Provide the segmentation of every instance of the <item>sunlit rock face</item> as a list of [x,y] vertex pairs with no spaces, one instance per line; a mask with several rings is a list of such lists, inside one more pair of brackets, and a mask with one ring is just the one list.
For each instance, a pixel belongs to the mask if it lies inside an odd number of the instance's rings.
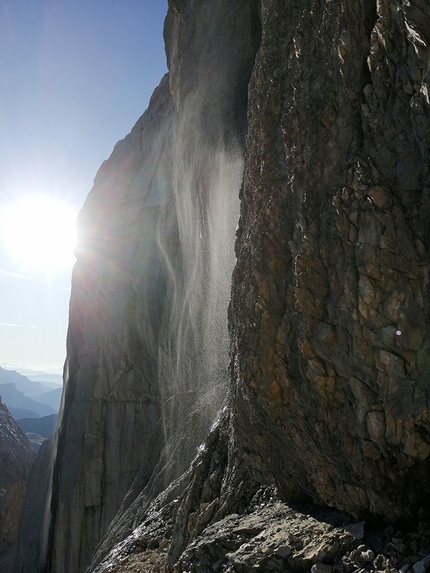
[[28,473],[34,457],[34,453],[27,438],[9,412],[0,396],[0,561],[4,558],[3,551],[9,548],[16,543],[18,531],[18,519]]
[[[166,51],[170,71],[154,94],[148,110],[101,168],[79,219],[80,237],[72,290],[65,391],[59,426],[53,445],[43,543],[36,560],[23,560],[34,538],[23,538],[16,571],[78,573],[85,569],[102,573],[116,566],[123,552],[158,549],[164,564],[183,572],[199,561],[199,537],[213,523],[251,509],[261,485],[275,487],[282,502],[310,501],[340,509],[344,516],[407,519],[429,500],[430,440],[427,404],[430,380],[429,289],[429,74],[430,8],[425,0],[340,2],[267,0],[227,2],[171,0],[165,27]],[[212,552],[198,571],[212,571],[212,563],[226,563],[229,542],[218,554]],[[178,479],[207,435],[206,444],[187,474]],[[215,427],[210,429],[222,406],[226,409]],[[231,357],[230,379],[227,370],[229,338]]]
[[[156,477],[150,484],[155,495],[187,469],[200,443],[204,440],[227,395],[229,341],[227,319],[242,171],[246,116],[247,87],[259,39],[258,16],[248,0],[228,5],[221,11],[209,0],[194,7],[172,3],[166,21],[166,50],[170,72],[154,93],[149,108],[127,137],[116,146],[110,158],[101,167],[78,220],[79,236],[76,265],[73,273],[64,396],[54,450],[49,516],[49,531],[38,567],[61,573],[77,573],[84,570],[100,538],[129,493],[122,510],[127,507],[146,484],[156,467]],[[38,568],[28,558],[16,564],[17,571],[34,571]],[[27,550],[23,539],[22,556]]]
[[309,499],[334,506],[355,515],[377,515],[404,519],[428,501],[430,490],[430,425],[428,403],[430,387],[429,280],[430,198],[429,177],[430,109],[429,105],[430,7],[424,0],[381,2],[262,1],[263,38],[250,84],[249,121],[240,227],[232,292],[233,383],[237,428],[248,450],[262,454],[285,499]]
[[141,467],[147,480],[156,462],[161,449],[161,397],[159,389],[156,352],[165,290],[164,270],[156,259],[157,222],[169,181],[170,160],[164,147],[171,128],[173,106],[166,77],[152,98],[152,105],[127,137],[116,146],[109,160],[102,165],[78,221],[80,237],[77,249],[77,261],[73,274],[67,349],[66,380],[58,431],[52,482],[51,518],[47,558],[49,567],[54,571],[81,571],[103,532],[114,516]]

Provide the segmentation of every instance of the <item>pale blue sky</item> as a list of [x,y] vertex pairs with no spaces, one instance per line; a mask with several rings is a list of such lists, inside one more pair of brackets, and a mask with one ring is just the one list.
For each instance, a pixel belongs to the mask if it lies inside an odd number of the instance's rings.
[[[147,107],[150,96],[166,71],[162,31],[168,0],[0,0],[0,210],[24,194],[42,192],[66,201],[78,210],[89,192],[98,167],[110,154],[116,142],[127,134]],[[65,342],[70,292],[70,268],[48,279],[41,272],[20,267],[0,242],[0,363],[14,363],[38,369],[62,367],[65,356]]]

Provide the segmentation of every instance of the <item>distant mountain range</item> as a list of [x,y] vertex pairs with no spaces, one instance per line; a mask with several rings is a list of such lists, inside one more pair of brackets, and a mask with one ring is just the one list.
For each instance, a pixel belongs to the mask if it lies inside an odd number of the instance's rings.
[[3,370],[15,372],[24,376],[30,380],[39,382],[46,386],[53,388],[61,386],[63,385],[62,369],[58,368],[49,369],[45,371],[31,369],[24,366],[6,363],[2,363],[0,366]]
[[42,443],[54,433],[58,418],[58,413],[40,418],[33,418],[19,419],[17,423],[23,431],[28,439],[33,450],[37,453]]
[[54,433],[56,426],[58,418],[58,414],[54,414],[42,418],[34,419],[36,418],[20,419],[18,422],[18,424],[24,432],[27,434],[32,432],[44,438],[48,438]]
[[34,413],[40,417],[56,413],[55,409],[50,406],[27,396],[24,393],[17,389],[16,385],[12,383],[5,384],[0,384],[0,395],[9,409],[14,408],[26,410]]
[[0,396],[10,413],[26,435],[34,451],[38,451],[43,441],[54,433],[57,421],[62,392],[62,378],[57,374],[32,371],[27,369],[32,379],[10,368],[9,364],[7,369],[0,367]]
[[[43,383],[36,380],[31,380],[27,377],[15,371],[5,369],[0,367],[0,395],[7,406],[9,410],[16,420],[24,418],[37,418],[57,414],[59,409],[62,391],[62,385],[57,382],[43,380]],[[45,376],[59,377],[57,374],[45,374]],[[36,377],[42,377],[43,373],[37,372]]]

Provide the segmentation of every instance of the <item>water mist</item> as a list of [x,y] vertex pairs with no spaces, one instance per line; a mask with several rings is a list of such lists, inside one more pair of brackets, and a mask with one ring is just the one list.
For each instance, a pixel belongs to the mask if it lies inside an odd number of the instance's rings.
[[[154,93],[149,107],[128,136],[116,145],[110,158],[102,165],[79,217],[79,243],[72,283],[67,350],[68,371],[51,480],[43,505],[49,509],[44,526],[49,523],[48,554],[34,547],[42,541],[29,533],[23,540],[15,572],[28,573],[49,569],[53,573],[83,573],[98,546],[101,554],[136,524],[130,506],[144,494],[147,502],[189,467],[199,445],[203,442],[227,396],[229,349],[227,319],[239,202],[246,121],[247,88],[259,38],[256,2],[226,3],[222,10],[209,0],[194,3],[171,3],[164,30],[169,73]],[[28,495],[38,495],[36,481]],[[224,41],[217,41],[222,28]]]
[[[164,439],[167,449],[164,453],[170,469],[165,477],[165,485],[187,468],[198,445],[203,441],[227,394],[229,340],[227,326],[227,312],[230,295],[231,275],[234,263],[234,238],[239,206],[238,195],[242,173],[241,153],[235,151],[228,153],[221,140],[219,146],[199,141],[199,136],[190,132],[190,127],[196,122],[188,121],[178,127],[175,134],[175,156],[173,186],[175,210],[177,221],[177,245],[163,246],[164,233],[160,232],[158,236],[167,265],[171,270],[168,283],[167,309],[161,330],[159,356],[159,375]],[[192,142],[195,152],[189,157],[189,146]]]

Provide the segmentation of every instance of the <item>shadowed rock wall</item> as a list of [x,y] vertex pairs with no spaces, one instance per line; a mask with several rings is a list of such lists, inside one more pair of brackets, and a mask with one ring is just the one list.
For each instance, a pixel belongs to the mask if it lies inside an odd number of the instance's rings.
[[18,519],[28,473],[34,458],[34,453],[27,438],[9,412],[7,407],[0,397],[0,560],[3,561],[4,556],[3,551],[8,549],[16,543],[18,531]]
[[262,1],[263,37],[250,85],[249,125],[236,266],[234,274],[231,311],[236,427],[248,449],[262,455],[286,499],[310,499],[359,515],[373,514],[402,519],[415,511],[429,495],[430,450],[428,404],[430,386],[429,331],[429,71],[429,5],[424,2],[286,2]]

